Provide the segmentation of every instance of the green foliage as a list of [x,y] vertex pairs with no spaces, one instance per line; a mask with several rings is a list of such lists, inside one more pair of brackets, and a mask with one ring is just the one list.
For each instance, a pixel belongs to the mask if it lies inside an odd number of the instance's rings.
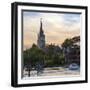
[[[65,59],[67,65],[68,64],[69,64],[73,62],[74,63],[80,64],[80,36],[76,36],[70,39],[66,39],[62,44],[63,49],[64,51],[65,57],[66,61]],[[63,64],[63,61],[62,62]]]
[[48,47],[48,51],[46,53],[41,49],[39,49],[34,43],[31,48],[24,51],[24,56],[23,54],[24,58],[24,65],[27,66],[31,65],[33,68],[35,66],[37,62],[43,63],[44,65],[44,67],[48,67],[57,66],[63,65],[64,60],[63,53],[62,51],[61,53],[61,51],[57,53],[58,52],[55,52],[54,48],[55,50],[55,46],[51,45]]
[[66,39],[62,44],[62,47],[66,47],[65,48],[69,46],[72,46],[74,43],[79,42],[80,42],[80,36],[76,36],[70,39]]
[[[43,64],[45,68],[46,67],[60,66],[65,64],[65,58],[63,54],[64,54],[60,47],[58,46],[52,45],[52,44],[47,46],[46,49],[46,51],[43,50],[38,48],[37,45],[33,44],[31,48],[24,51],[23,55],[24,59],[24,66],[33,67],[35,66],[37,62],[39,62]],[[80,46],[76,45],[73,44],[78,41],[79,41],[79,38],[81,37],[75,37],[71,39],[66,39],[62,44],[62,48],[72,47],[73,45],[73,48],[71,48],[71,53],[74,54],[76,54],[79,58],[80,52]]]
[[35,45],[33,45],[32,48],[28,49],[29,50],[24,51],[24,64],[27,65],[31,64],[32,67],[35,66],[36,62],[43,62],[44,58],[44,52]]
[[73,43],[72,39],[67,39],[62,43],[62,47],[67,47],[72,45]]

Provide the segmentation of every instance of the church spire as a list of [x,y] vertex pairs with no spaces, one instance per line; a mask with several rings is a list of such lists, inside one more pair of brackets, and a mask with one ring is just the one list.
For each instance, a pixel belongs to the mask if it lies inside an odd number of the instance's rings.
[[42,17],[40,20],[40,30],[38,36],[37,44],[39,48],[43,49],[45,46],[45,37],[42,24]]
[[43,33],[42,21],[42,17],[40,20],[40,33]]

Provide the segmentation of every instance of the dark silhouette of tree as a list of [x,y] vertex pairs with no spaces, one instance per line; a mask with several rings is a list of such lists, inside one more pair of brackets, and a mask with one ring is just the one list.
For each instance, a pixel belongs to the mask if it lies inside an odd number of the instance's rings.
[[66,47],[64,48],[71,46],[73,43],[72,39],[67,39],[62,43],[62,47]]
[[33,67],[35,70],[35,67],[37,62],[38,62],[42,64],[43,64],[44,60],[44,52],[40,49],[34,44],[33,44],[31,48],[25,51],[24,52],[24,66],[26,67],[28,72],[28,76],[30,76],[30,69],[31,71]]
[[80,64],[80,43],[79,45],[80,41],[80,36],[76,36],[70,39],[66,39],[62,44],[64,56],[66,64],[75,63]]

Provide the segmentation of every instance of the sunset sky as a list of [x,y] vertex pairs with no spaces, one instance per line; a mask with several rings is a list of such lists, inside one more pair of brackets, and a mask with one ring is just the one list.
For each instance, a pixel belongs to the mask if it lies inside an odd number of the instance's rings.
[[50,44],[52,43],[57,45],[61,45],[64,41],[67,38],[71,38],[75,36],[79,36],[80,34],[81,21],[80,18],[81,20],[81,15],[79,14],[62,13],[50,13],[36,12],[24,11],[23,14],[23,33],[24,31],[23,35],[24,43],[23,42],[24,49],[29,48],[31,47],[33,43],[37,44],[37,38],[40,28],[40,18],[42,18],[43,28],[43,32],[44,30],[46,44]]

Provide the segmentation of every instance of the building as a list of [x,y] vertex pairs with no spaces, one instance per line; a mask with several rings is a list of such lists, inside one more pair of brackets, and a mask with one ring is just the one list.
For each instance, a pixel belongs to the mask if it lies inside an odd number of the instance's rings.
[[41,18],[40,23],[40,30],[38,36],[37,44],[40,49],[43,49],[45,46],[45,37],[43,29],[42,20]]

